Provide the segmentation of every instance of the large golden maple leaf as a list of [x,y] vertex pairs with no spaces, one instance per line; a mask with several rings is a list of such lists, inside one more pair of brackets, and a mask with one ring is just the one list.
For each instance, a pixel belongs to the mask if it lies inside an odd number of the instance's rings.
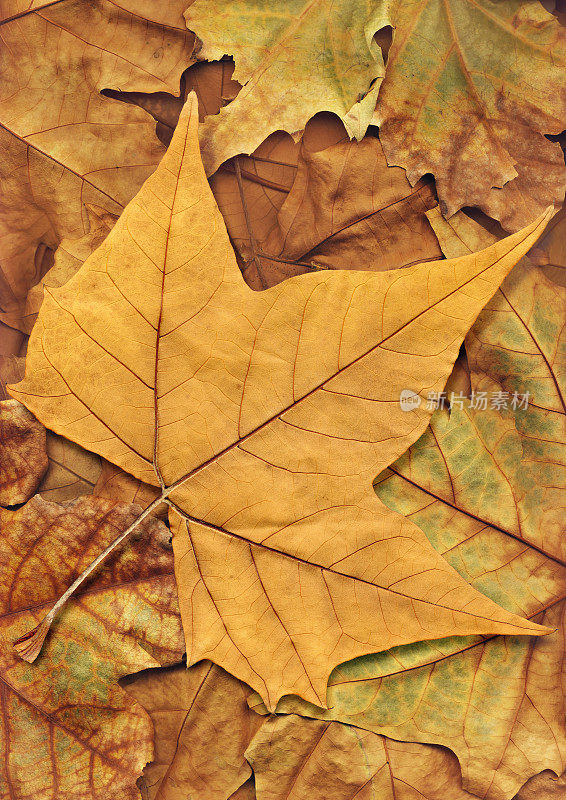
[[[416,524],[385,507],[372,490],[372,479],[405,451],[424,432],[431,413],[423,399],[443,387],[467,330],[512,266],[536,240],[546,218],[479,253],[387,272],[323,271],[296,277],[263,292],[253,292],[243,281],[221,217],[207,183],[198,150],[196,99],[189,97],[165,159],[128,206],[105,241],[65,286],[48,291],[30,342],[26,378],[10,391],[48,426],[160,489],[172,508],[177,580],[190,664],[208,657],[258,690],[271,708],[283,694],[294,693],[322,706],[333,666],[354,657],[411,642],[455,634],[506,633],[540,634],[548,630],[508,612],[475,590],[436,552]],[[408,413],[399,406],[401,390],[410,388],[422,402]]]

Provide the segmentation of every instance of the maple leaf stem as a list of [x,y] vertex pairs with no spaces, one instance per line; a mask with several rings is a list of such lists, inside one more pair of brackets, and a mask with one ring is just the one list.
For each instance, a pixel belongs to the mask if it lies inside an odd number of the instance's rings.
[[57,614],[80,585],[84,583],[87,579],[111,553],[115,551],[122,543],[163,501],[167,494],[173,487],[168,488],[157,498],[133,521],[131,525],[107,546],[83,571],[54,604],[39,624],[19,638],[14,643],[14,649],[23,660],[32,663],[39,654],[51,625]]

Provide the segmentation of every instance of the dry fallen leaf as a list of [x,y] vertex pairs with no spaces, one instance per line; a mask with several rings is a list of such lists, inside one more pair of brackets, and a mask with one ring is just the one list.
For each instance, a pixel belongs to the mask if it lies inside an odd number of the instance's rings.
[[263,284],[269,286],[286,277],[308,271],[309,267],[384,270],[442,258],[442,251],[425,215],[437,202],[431,181],[423,181],[413,190],[402,169],[388,167],[379,140],[369,136],[360,142],[341,142],[317,152],[303,145],[300,151],[297,174],[291,190],[278,212],[278,223],[262,245],[255,269],[260,270]]
[[457,761],[451,753],[443,748],[418,744],[398,742],[376,734],[334,722],[326,722],[291,715],[272,717],[266,720],[246,750],[246,757],[253,767],[258,800],[355,800],[462,800],[474,800],[474,796],[461,788],[461,777]]
[[[125,472],[110,462],[103,460],[102,467],[93,490],[93,495],[135,504],[145,509],[159,497],[160,492],[157,487],[144,483]],[[163,504],[155,509],[152,513],[165,520],[167,516],[167,506]]]
[[23,405],[14,400],[0,401],[0,439],[2,446],[0,453],[0,505],[6,506],[19,504],[28,500],[37,488],[48,466],[46,450],[46,430]]
[[56,635],[49,638],[35,666],[24,663],[13,653],[12,640],[42,616],[42,612],[100,548],[104,546],[137,514],[136,507],[88,497],[66,505],[51,504],[36,496],[17,511],[0,510],[0,567],[5,578],[0,588],[0,698],[4,720],[0,735],[4,757],[0,769],[1,796],[15,800],[26,797],[44,800],[140,800],[134,781],[146,762],[152,758],[152,726],[147,714],[115,683],[123,674],[178,661],[183,649],[167,528],[155,520],[144,523],[145,533],[138,537],[78,594],[58,621]]
[[227,159],[240,153],[252,153],[275,129],[293,133],[302,130],[309,119],[320,111],[332,111],[342,119],[351,136],[362,138],[372,116],[383,68],[382,52],[372,37],[381,24],[373,20],[380,15],[370,0],[339,0],[329,3],[319,0],[306,5],[300,0],[239,0],[229,3],[220,3],[216,0],[195,0],[185,12],[187,26],[204,42],[198,57],[211,61],[233,54],[235,62],[234,79],[244,86],[230,105],[205,121],[201,133],[202,155],[206,172],[210,175]]
[[206,800],[225,800],[249,778],[251,770],[243,754],[264,719],[250,710],[246,701],[251,689],[206,660],[188,670],[182,665],[167,669],[152,670],[125,680],[121,684],[150,715],[154,725],[156,750],[154,761],[144,769],[143,780],[149,800],[185,800],[190,797]]
[[[33,267],[36,248],[42,243],[54,249],[61,237],[80,235],[86,229],[83,202],[92,202],[117,214],[156,166],[164,150],[153,134],[154,122],[139,108],[107,99],[99,93],[106,88],[148,91],[177,90],[181,73],[192,59],[194,36],[181,27],[179,4],[163,14],[159,0],[117,5],[109,0],[65,0],[61,2],[9,3],[16,11],[4,8],[0,25],[3,46],[0,53],[2,84],[0,91],[0,146],[2,150],[0,224],[3,281],[12,289],[9,308],[3,296],[1,319],[18,326],[19,308],[29,289],[41,277]],[[162,27],[165,16],[180,18],[176,26]]]
[[53,265],[41,280],[36,283],[28,292],[21,304],[20,318],[17,322],[19,328],[27,333],[30,333],[43,299],[44,287],[54,288],[62,285],[70,279],[90,254],[99,246],[110,231],[115,223],[117,215],[110,213],[95,205],[85,205],[85,211],[87,218],[88,232],[77,238],[69,237],[62,240],[54,254]]
[[[488,407],[494,391],[524,392],[526,375],[532,400],[526,409],[461,408],[454,403],[450,412],[438,410],[422,438],[376,480],[376,492],[387,505],[414,520],[463,577],[502,606],[556,628],[555,634],[535,642],[509,637],[481,641],[461,638],[400,649],[342,666],[331,675],[325,716],[399,738],[442,744],[454,750],[461,762],[465,788],[481,797],[508,800],[530,776],[548,767],[560,773],[566,764],[566,732],[564,728],[564,699],[566,676],[563,662],[566,573],[563,545],[564,521],[559,511],[564,490],[564,416],[560,408],[564,379],[561,321],[564,290],[552,284],[536,268],[520,265],[513,271],[479,317],[466,339],[473,388],[479,401],[484,390]],[[281,704],[278,709],[322,716],[318,710],[294,703]]]
[[[425,428],[431,412],[424,406],[408,415],[399,407],[399,392],[409,384],[418,395],[443,387],[468,328],[511,267],[534,242],[547,217],[479,254],[387,272],[327,271],[301,276],[264,292],[252,292],[243,281],[198,156],[196,100],[190,96],[165,159],[119,219],[108,238],[65,286],[48,292],[31,337],[25,381],[10,391],[51,428],[102,456],[146,483],[161,484],[163,497],[183,515],[174,517],[177,575],[190,664],[208,657],[259,691],[271,707],[282,694],[295,693],[323,705],[328,675],[336,664],[362,654],[421,639],[459,633],[546,633],[542,628],[505,611],[473,589],[440,557],[416,525],[382,506],[370,487],[374,475],[402,454]],[[42,627],[22,644],[21,653],[32,660],[56,607]]]
[[426,173],[434,174],[442,210],[448,217],[463,206],[477,206],[501,222],[505,229],[515,231],[530,222],[550,204],[562,202],[566,185],[566,172],[560,145],[547,140],[543,134],[560,133],[564,126],[566,36],[564,28],[538,2],[470,0],[395,0],[383,9],[382,25],[392,24],[394,31],[385,78],[380,89],[375,117],[388,163],[404,166],[413,185]]
[[[101,473],[101,460],[97,455],[85,450],[73,442],[47,430],[47,452],[49,463],[48,468],[37,490],[43,499],[58,503],[70,501],[84,495],[92,494]],[[126,502],[134,502],[133,498],[121,497],[115,497]]]

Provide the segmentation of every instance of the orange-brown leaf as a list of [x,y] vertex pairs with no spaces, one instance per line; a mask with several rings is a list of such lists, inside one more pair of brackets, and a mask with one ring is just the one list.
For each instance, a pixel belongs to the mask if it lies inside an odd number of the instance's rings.
[[456,758],[444,748],[400,742],[350,726],[289,715],[272,717],[266,720],[246,751],[246,756],[253,768],[258,798],[264,800],[337,800],[432,800],[474,800],[475,796],[462,789],[460,772]]
[[149,714],[154,724],[155,748],[155,760],[144,769],[143,779],[147,792],[147,800],[185,800],[189,797],[197,797],[201,800],[224,800],[246,782],[252,772],[243,754],[264,719],[249,709],[247,699],[251,689],[206,660],[187,670],[183,665],[167,669],[151,670],[122,682],[123,686]]
[[48,466],[45,429],[26,408],[16,401],[9,400],[0,402],[0,505],[7,506],[23,503],[28,500],[37,488]]

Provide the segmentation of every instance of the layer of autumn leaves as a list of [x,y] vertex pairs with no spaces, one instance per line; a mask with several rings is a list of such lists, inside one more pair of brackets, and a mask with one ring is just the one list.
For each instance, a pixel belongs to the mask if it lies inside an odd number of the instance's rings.
[[[565,171],[559,135],[564,125],[564,36],[554,4],[462,0],[316,3],[233,1],[145,2],[6,0],[1,11],[0,378],[7,399],[0,404],[1,604],[2,798],[280,800],[414,800],[540,800],[564,795],[565,716],[564,401],[565,215],[561,210],[547,223],[539,214],[564,198]],[[148,363],[173,395],[198,367],[208,394],[181,396],[146,425],[144,334],[125,309],[173,331],[188,324],[202,302],[212,315],[160,360],[150,346]],[[12,649],[92,560],[152,502],[154,509],[58,616],[36,662],[25,664]],[[457,407],[407,413],[397,410],[400,389],[441,390],[531,394],[527,409]],[[233,382],[221,370],[238,372],[240,355],[215,345],[218,339],[247,347],[241,319],[257,329],[254,346],[269,359],[248,363],[238,422],[238,462],[230,463]],[[182,301],[154,306],[151,266],[155,262],[174,286]],[[213,195],[208,195],[196,143],[195,101],[190,101],[168,155],[162,160],[186,98],[193,89],[198,99],[200,147]],[[287,374],[272,356],[293,349],[292,403],[286,401]],[[192,265],[162,246],[156,231],[168,215],[171,240]],[[311,572],[314,565],[324,579],[332,607],[326,613]],[[311,306],[296,286],[326,292]],[[264,596],[286,629],[282,635],[261,603]],[[300,433],[269,433],[274,418]],[[324,523],[309,522],[309,491]],[[307,344],[290,336],[299,315]],[[178,175],[179,198],[167,183],[166,169]],[[135,375],[129,386],[107,358]],[[120,429],[103,437],[93,418]],[[394,585],[409,602],[391,603]],[[307,394],[319,404],[295,409]],[[24,385],[25,353],[35,324]],[[314,435],[333,441],[323,453]],[[316,466],[312,486],[304,464]],[[157,502],[177,480],[181,488]],[[219,476],[208,465],[223,458]]]

